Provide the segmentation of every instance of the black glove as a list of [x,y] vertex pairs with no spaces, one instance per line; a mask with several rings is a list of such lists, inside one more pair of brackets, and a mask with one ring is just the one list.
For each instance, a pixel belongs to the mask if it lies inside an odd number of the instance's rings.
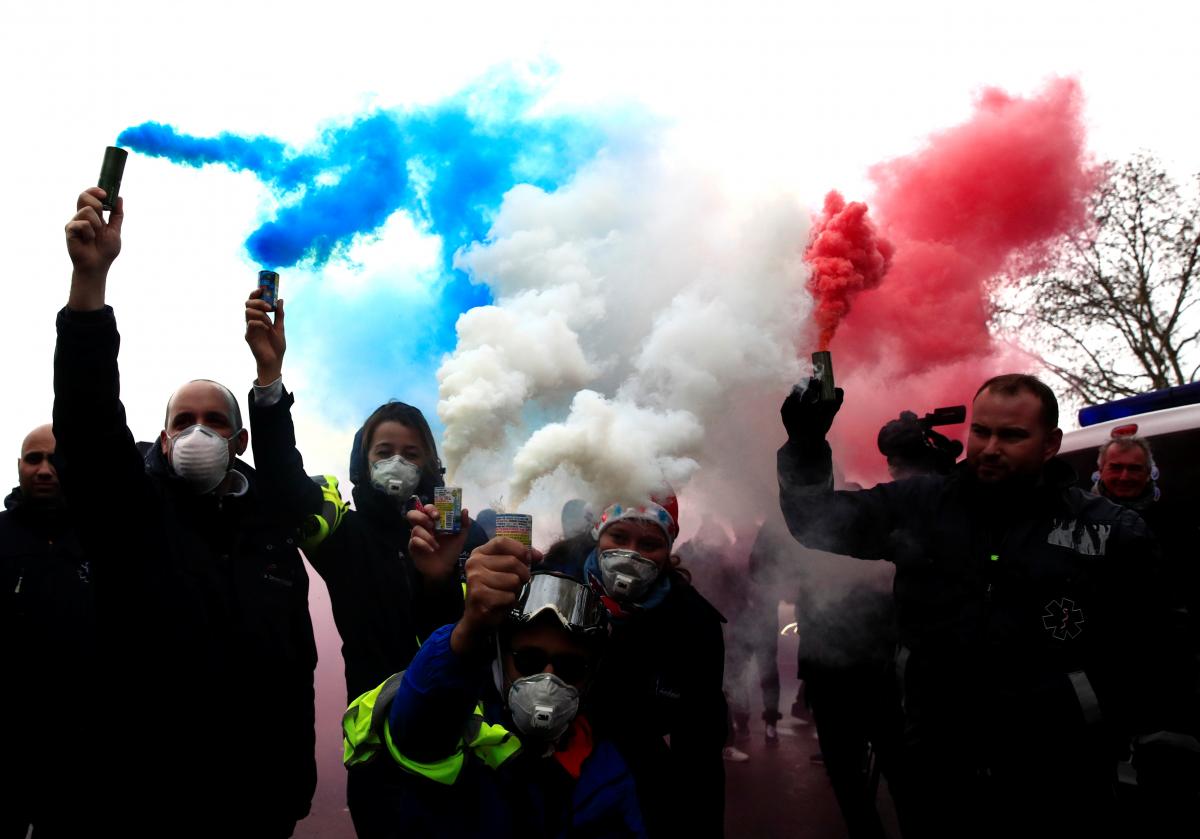
[[809,379],[801,384],[797,384],[782,404],[780,411],[783,424],[788,434],[789,441],[810,443],[824,440],[844,399],[844,392],[842,388],[835,388],[835,399],[831,401],[821,401],[820,396],[821,390],[819,380]]

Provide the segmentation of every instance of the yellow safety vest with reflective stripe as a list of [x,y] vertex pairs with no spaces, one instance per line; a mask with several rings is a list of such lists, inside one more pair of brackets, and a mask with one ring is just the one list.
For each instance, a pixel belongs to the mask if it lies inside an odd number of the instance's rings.
[[522,746],[518,738],[502,726],[487,723],[482,716],[482,706],[478,705],[468,722],[455,752],[448,757],[429,763],[416,761],[403,754],[392,740],[387,720],[389,710],[403,677],[403,672],[394,675],[378,687],[363,694],[352,702],[343,717],[344,749],[344,765],[351,767],[371,762],[383,748],[405,770],[446,786],[455,783],[464,765],[467,752],[471,752],[491,769],[496,769],[518,754]]
[[337,530],[349,508],[348,504],[341,497],[337,478],[330,475],[311,478],[322,490],[323,502],[321,512],[310,516],[301,527],[302,549],[307,551],[315,548]]

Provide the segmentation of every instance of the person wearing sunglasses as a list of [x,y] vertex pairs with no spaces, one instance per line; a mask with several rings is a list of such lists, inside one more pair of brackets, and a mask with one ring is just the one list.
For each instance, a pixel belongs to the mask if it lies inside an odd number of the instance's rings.
[[[607,613],[598,595],[571,568],[542,561],[539,552],[499,536],[473,551],[466,565],[466,594],[463,618],[432,633],[406,670],[353,702],[345,715],[346,760],[351,772],[373,763],[391,767],[390,837],[437,836],[607,837],[646,836],[631,773],[612,742],[595,734],[588,715],[581,712],[608,638]],[[434,538],[421,525],[415,525],[413,541]]]

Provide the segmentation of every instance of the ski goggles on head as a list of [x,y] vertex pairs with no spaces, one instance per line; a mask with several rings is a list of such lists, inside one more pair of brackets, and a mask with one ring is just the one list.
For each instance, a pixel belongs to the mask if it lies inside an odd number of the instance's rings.
[[513,610],[512,618],[518,626],[529,622],[548,612],[554,615],[566,630],[587,635],[602,632],[605,626],[606,610],[598,595],[589,588],[570,578],[547,572],[534,574],[522,590],[518,607]]

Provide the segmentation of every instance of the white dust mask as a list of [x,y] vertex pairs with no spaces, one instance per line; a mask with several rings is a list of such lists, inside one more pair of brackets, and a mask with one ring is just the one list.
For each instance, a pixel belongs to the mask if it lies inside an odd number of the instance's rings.
[[508,703],[514,724],[521,733],[540,740],[555,742],[564,734],[578,713],[580,700],[580,692],[554,674],[544,672],[518,679],[512,683],[508,695]]
[[371,464],[371,482],[373,486],[392,498],[407,502],[419,484],[421,473],[420,468],[399,455],[394,456]]
[[660,575],[661,570],[658,565],[633,551],[612,549],[601,552],[598,561],[604,587],[607,594],[620,602],[636,602],[648,592]]
[[196,424],[185,429],[170,440],[169,461],[173,471],[199,494],[211,492],[222,482],[229,470],[231,460],[229,440],[204,425]]

